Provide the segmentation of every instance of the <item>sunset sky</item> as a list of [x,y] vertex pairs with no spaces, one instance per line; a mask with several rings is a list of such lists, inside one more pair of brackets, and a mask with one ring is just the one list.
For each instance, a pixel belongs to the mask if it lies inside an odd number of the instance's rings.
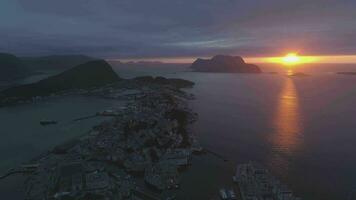
[[303,55],[322,55],[324,59],[335,60],[324,55],[337,55],[339,59],[349,59],[354,62],[356,58],[343,55],[356,55],[356,1],[352,0],[252,0],[245,1],[237,0],[124,0],[16,0],[0,0],[0,51],[13,53],[19,55],[84,54],[107,58],[169,58],[173,59],[201,57],[222,54],[240,55],[250,58],[272,56],[282,56],[289,52],[297,52]]

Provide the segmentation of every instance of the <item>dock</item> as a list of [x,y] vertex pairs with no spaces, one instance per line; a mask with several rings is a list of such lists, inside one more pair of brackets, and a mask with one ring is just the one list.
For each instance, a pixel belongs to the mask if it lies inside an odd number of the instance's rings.
[[204,151],[207,153],[209,153],[220,159],[221,159],[225,162],[228,162],[229,160],[221,155],[217,153],[212,151],[205,148],[204,147]]
[[98,115],[89,115],[91,116],[87,116],[78,118],[71,120],[74,122],[88,119],[98,117]]
[[22,165],[18,168],[15,168],[11,169],[5,174],[1,176],[0,175],[0,180],[4,179],[9,176],[12,175],[16,174],[31,173],[37,170],[39,166],[39,164],[25,164],[27,165]]

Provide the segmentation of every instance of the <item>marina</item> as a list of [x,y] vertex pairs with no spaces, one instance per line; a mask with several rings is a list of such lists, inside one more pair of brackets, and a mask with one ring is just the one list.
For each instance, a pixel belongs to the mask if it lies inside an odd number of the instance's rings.
[[270,172],[259,164],[250,162],[246,164],[241,164],[237,166],[236,173],[234,177],[233,175],[233,179],[238,185],[242,200],[302,200],[299,198],[294,196],[293,192],[290,190],[283,184],[273,176],[269,173]]

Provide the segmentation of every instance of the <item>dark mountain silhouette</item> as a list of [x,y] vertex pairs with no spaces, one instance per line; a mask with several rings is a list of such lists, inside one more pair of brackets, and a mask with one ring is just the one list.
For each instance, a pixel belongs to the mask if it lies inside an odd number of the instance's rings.
[[16,79],[23,78],[31,74],[29,70],[28,69],[22,61],[22,60],[14,55],[6,53],[0,53],[0,80],[6,80],[4,81]]
[[291,74],[287,75],[290,77],[305,77],[310,76],[308,74],[301,72],[296,72]]
[[166,85],[170,85],[174,86],[178,88],[188,88],[193,86],[194,84],[194,82],[188,80],[173,78],[167,78],[159,76],[158,77],[146,76],[140,76],[142,77],[137,77],[132,80],[134,80],[143,84],[153,84]]
[[95,60],[97,59],[83,55],[49,55],[51,56],[35,57],[25,57],[21,58],[22,60],[28,67],[29,68],[33,70],[59,70],[63,71],[71,68],[84,63]]
[[203,72],[220,72],[241,73],[261,73],[261,69],[256,65],[252,64],[248,64],[239,56],[218,55],[216,56],[215,56],[211,59],[204,59],[198,58],[191,66],[191,67],[194,71]]
[[98,60],[92,61],[79,65],[66,71],[54,76],[49,77],[38,82],[15,87],[7,89],[1,92],[4,97],[26,98],[36,96],[45,96],[54,93],[71,89],[84,89],[93,87],[97,86],[101,86],[115,82],[120,80],[119,76],[113,71],[111,67],[106,61],[102,60]]
[[165,63],[158,61],[138,61],[136,62],[132,61],[128,61],[130,62],[123,63],[121,64],[134,65],[160,65],[165,64]]

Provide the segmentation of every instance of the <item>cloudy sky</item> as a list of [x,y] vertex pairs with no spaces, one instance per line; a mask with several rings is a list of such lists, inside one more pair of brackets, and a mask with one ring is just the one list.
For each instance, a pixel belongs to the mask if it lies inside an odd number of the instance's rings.
[[20,55],[75,54],[84,54],[109,58],[148,57],[170,57],[207,56],[221,53],[248,56],[269,56],[282,54],[289,51],[297,51],[303,54],[356,54],[356,0],[351,0],[0,0],[0,51],[14,53]]

